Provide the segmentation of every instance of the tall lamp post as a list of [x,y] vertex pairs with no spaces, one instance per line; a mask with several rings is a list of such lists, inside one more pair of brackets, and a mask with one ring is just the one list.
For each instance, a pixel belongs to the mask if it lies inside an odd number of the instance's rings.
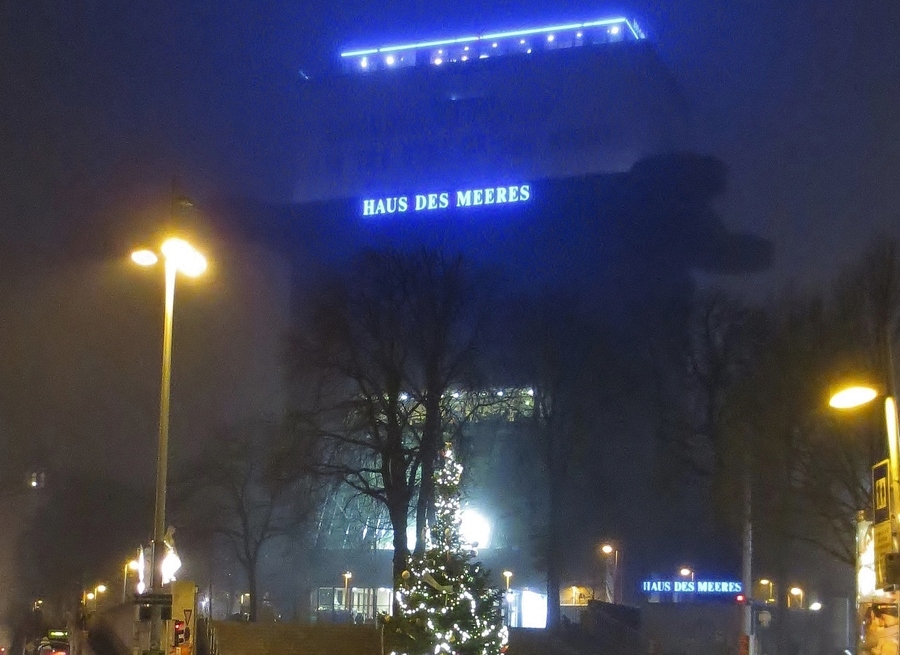
[[[166,531],[165,520],[167,481],[171,368],[174,301],[176,276],[179,272],[189,277],[197,277],[205,271],[207,263],[203,255],[181,238],[169,238],[161,244],[160,252],[164,261],[165,281],[165,294],[161,384],[155,507],[153,533],[152,564],[150,574],[150,587],[154,592],[162,589],[160,570],[161,559],[163,552],[163,538]],[[151,621],[150,640],[150,651],[161,651],[161,613],[159,607],[154,607]],[[155,265],[161,257],[154,252],[145,249],[133,252],[131,258],[136,264],[146,267]]]
[[346,609],[349,611],[352,609],[350,598],[350,589],[349,584],[352,577],[352,572],[348,571],[343,574],[344,582],[344,604]]
[[[619,571],[619,549],[610,543],[605,543],[600,546],[600,550],[606,559],[607,582],[606,587],[606,591],[607,601],[613,603],[618,602],[617,594],[619,585],[618,583]],[[609,559],[611,555],[613,563],[611,576],[609,573]]]
[[[885,426],[889,457],[891,515],[892,534],[896,535],[897,514],[900,510],[900,458],[898,444],[898,419],[896,402],[893,395],[886,395],[884,399]],[[828,403],[833,408],[843,410],[856,408],[869,403],[877,398],[879,394],[875,388],[864,386],[851,386],[834,393]],[[896,542],[893,549],[896,553]]]
[[[889,386],[891,391],[884,399],[884,408],[886,435],[889,457],[889,489],[887,506],[889,510],[890,552],[898,553],[898,522],[900,511],[900,441],[898,441],[898,416],[895,398],[896,390],[892,351],[889,336],[887,353],[890,364]],[[845,388],[832,395],[828,404],[833,408],[842,410],[856,408],[875,400],[879,394],[876,389],[868,386],[857,385]],[[898,594],[895,602],[900,606],[900,594]],[[876,570],[884,563],[876,561]],[[882,556],[876,548],[876,557]]]

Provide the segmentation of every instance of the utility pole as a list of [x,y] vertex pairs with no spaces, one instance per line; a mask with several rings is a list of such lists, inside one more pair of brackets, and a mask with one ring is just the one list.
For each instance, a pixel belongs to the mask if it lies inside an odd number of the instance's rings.
[[749,464],[749,458],[745,458],[745,466],[743,486],[742,554],[742,583],[745,600],[742,609],[742,622],[740,655],[755,655],[755,646],[753,638],[753,596],[752,561],[752,505],[751,478]]

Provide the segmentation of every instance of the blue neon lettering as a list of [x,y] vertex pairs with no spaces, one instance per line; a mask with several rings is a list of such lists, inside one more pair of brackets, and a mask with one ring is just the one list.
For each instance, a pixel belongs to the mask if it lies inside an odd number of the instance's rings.
[[531,188],[529,184],[459,190],[452,192],[445,191],[405,196],[396,196],[362,199],[362,216],[401,213],[409,211],[427,211],[459,207],[483,206],[487,205],[528,202],[531,198]]

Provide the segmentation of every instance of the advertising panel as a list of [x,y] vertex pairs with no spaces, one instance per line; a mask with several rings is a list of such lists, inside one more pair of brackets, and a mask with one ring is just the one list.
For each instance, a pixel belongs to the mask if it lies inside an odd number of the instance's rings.
[[898,617],[897,594],[885,592],[877,588],[876,575],[876,524],[863,518],[857,521],[857,605],[859,630],[858,635],[858,654],[863,655],[896,655],[898,648]]

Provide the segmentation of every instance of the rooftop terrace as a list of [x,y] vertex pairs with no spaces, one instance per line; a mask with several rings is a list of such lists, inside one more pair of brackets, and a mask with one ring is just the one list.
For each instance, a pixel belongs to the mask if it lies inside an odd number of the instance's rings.
[[416,66],[464,65],[468,62],[509,55],[527,56],[542,51],[610,43],[628,40],[634,41],[646,38],[636,21],[623,17],[612,17],[577,23],[557,24],[531,28],[497,31],[450,38],[425,40],[416,42],[350,50],[341,52],[342,63],[345,71],[363,73],[387,69]]

